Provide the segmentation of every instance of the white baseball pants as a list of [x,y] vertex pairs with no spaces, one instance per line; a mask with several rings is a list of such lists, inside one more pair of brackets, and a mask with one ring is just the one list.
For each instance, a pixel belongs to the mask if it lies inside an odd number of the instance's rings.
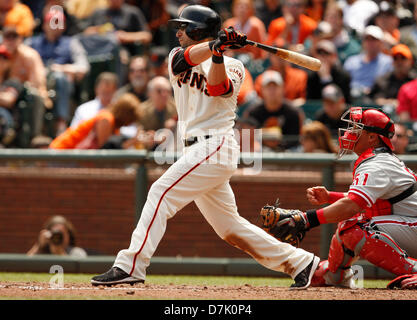
[[314,255],[304,250],[279,241],[257,226],[249,222],[238,214],[235,198],[229,183],[230,178],[237,167],[239,148],[233,136],[216,136],[203,140],[185,148],[184,155],[175,162],[151,187],[139,221],[132,235],[129,248],[119,252],[114,264],[132,276],[144,280],[146,276],[146,270],[155,251],[166,230],[167,220],[171,218],[181,209],[193,200],[205,218],[219,236],[232,245],[246,252],[262,265],[270,269],[286,273],[293,278],[306,267],[312,260]]

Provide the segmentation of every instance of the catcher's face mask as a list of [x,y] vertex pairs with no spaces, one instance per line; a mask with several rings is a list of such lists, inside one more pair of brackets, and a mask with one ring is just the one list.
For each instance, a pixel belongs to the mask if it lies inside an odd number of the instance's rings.
[[342,115],[341,120],[347,122],[348,124],[346,129],[339,128],[339,151],[337,157],[337,159],[341,158],[344,155],[353,151],[356,143],[361,135],[364,125],[361,121],[362,119],[362,107],[353,107],[348,110]]
[[371,108],[367,109],[360,107],[352,107],[342,115],[341,120],[349,123],[346,129],[339,128],[339,152],[336,158],[339,158],[345,154],[353,151],[356,144],[361,135],[363,130],[366,130],[378,134],[379,137],[386,146],[392,150],[394,149],[390,140],[393,136],[395,131],[393,122],[386,114],[379,110]]

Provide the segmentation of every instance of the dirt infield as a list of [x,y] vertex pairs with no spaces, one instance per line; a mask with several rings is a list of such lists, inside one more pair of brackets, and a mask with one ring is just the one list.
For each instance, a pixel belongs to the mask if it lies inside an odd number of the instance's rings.
[[328,287],[312,288],[305,290],[290,290],[285,287],[259,286],[244,285],[240,286],[220,286],[214,285],[210,286],[192,285],[160,285],[150,284],[122,285],[114,287],[93,287],[88,284],[72,283],[66,283],[63,288],[51,288],[49,283],[31,282],[0,282],[0,298],[5,299],[74,299],[78,300],[91,299],[162,299],[175,300],[179,299],[204,300],[316,300],[417,300],[417,290],[360,289],[354,290]]

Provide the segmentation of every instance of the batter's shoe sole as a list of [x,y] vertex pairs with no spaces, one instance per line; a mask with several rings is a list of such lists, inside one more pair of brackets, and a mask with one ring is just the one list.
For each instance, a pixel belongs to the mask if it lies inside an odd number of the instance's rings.
[[94,277],[91,279],[91,283],[93,286],[97,286],[101,285],[106,286],[112,286],[120,284],[129,284],[133,285],[137,283],[144,283],[144,280],[139,279],[131,276],[124,271],[117,267],[113,267],[105,273],[102,274]]
[[314,255],[312,262],[294,278],[294,282],[290,287],[291,290],[298,290],[305,289],[309,287],[314,274],[320,262],[320,258],[315,256]]

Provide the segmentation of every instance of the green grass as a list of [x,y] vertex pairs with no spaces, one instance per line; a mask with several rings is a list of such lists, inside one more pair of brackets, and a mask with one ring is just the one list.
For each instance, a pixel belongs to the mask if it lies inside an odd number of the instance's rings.
[[[235,285],[242,285],[246,284],[254,286],[267,286],[288,287],[293,281],[289,278],[252,277],[218,276],[194,276],[172,275],[148,275],[145,283],[160,285],[216,285],[220,286]],[[52,274],[44,273],[0,273],[0,282],[41,282],[48,283],[52,276]],[[92,274],[64,274],[64,283],[83,283],[89,285]],[[385,288],[388,282],[387,280],[364,280],[364,288]]]

